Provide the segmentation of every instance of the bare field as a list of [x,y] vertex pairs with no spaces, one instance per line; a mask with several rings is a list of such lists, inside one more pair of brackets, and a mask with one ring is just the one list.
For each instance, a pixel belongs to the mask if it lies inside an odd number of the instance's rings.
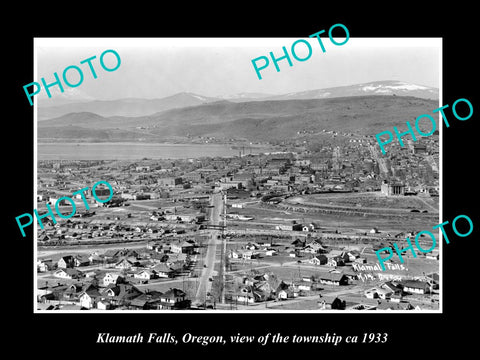
[[378,192],[366,192],[364,193],[337,193],[317,194],[297,196],[286,200],[286,203],[311,204],[354,207],[360,209],[364,208],[371,209],[385,209],[412,210],[412,209],[432,211],[436,208],[438,212],[438,197],[420,196],[386,196]]
[[[277,224],[291,224],[295,221],[303,224],[314,223],[321,227],[320,228],[334,231],[339,230],[343,232],[353,231],[354,232],[365,232],[375,227],[382,231],[396,233],[414,230],[418,231],[430,229],[440,221],[432,214],[420,214],[407,212],[405,216],[399,214],[386,217],[365,216],[358,214],[352,215],[332,214],[309,212],[298,212],[272,208],[262,207],[256,206],[239,209],[235,209],[238,214],[255,217],[253,221],[228,221],[230,225],[235,225],[234,228],[239,230],[253,228],[262,228],[262,224],[265,229],[274,227]],[[298,233],[300,237],[301,232]]]

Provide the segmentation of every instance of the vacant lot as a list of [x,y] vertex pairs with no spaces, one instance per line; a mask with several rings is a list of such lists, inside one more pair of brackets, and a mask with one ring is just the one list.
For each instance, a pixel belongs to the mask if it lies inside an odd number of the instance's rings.
[[[255,220],[249,221],[228,221],[227,225],[232,229],[238,230],[253,229],[274,229],[276,224],[292,224],[293,221],[304,224],[315,223],[323,230],[347,232],[365,232],[375,227],[384,232],[389,232],[396,233],[408,231],[418,231],[430,229],[439,223],[438,217],[432,213],[412,213],[408,210],[402,208],[401,213],[392,214],[390,217],[382,216],[377,216],[373,213],[367,217],[360,213],[356,214],[342,214],[315,212],[294,211],[281,209],[279,206],[263,206],[258,205],[248,206],[243,209],[235,209],[235,212],[247,216],[253,216]],[[305,234],[301,232],[295,232],[300,236]],[[385,212],[380,208],[379,213]]]
[[300,196],[287,199],[285,202],[295,204],[311,204],[354,207],[360,209],[388,209],[409,210],[416,209],[421,211],[425,210],[432,212],[435,208],[438,212],[438,198],[433,198],[425,196],[387,196],[383,195],[379,192],[367,192],[361,193],[316,194]]

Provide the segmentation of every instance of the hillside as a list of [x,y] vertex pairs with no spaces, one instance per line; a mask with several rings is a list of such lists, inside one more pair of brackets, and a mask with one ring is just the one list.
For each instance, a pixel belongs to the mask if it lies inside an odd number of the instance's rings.
[[38,119],[43,120],[58,117],[68,113],[79,112],[91,112],[105,117],[116,116],[128,116],[130,117],[143,116],[171,109],[198,105],[214,101],[218,101],[220,99],[183,92],[163,98],[157,99],[140,99],[132,98],[104,101],[99,100],[83,102],[63,104],[58,106],[49,106],[47,101],[43,102],[48,106],[39,106],[38,113]]
[[258,101],[238,103],[223,101],[170,110],[143,117],[104,117],[90,113],[74,113],[65,115],[58,118],[39,122],[38,127],[38,139],[77,139],[83,141],[81,128],[87,131],[103,141],[121,141],[127,139],[134,141],[163,141],[169,137],[206,136],[221,138],[241,138],[253,141],[265,141],[295,137],[298,131],[312,132],[332,131],[371,135],[395,126],[404,126],[407,119],[411,121],[421,114],[429,113],[439,105],[437,101],[411,97],[391,96],[356,96],[342,98],[272,101]]
[[[105,101],[95,100],[90,100],[76,89],[69,89],[68,102],[54,107],[49,100],[40,101],[37,116],[39,121],[55,118],[71,113],[88,112],[97,114],[104,117],[120,116],[131,117],[137,117],[148,116],[168,110],[194,106],[223,101],[239,103],[258,101],[258,102],[286,100],[326,99],[331,98],[374,95],[379,96],[387,95],[410,96],[425,99],[439,100],[439,89],[420,85],[391,80],[385,80],[351,85],[310,90],[277,95],[258,93],[241,93],[216,97],[210,97],[187,92],[178,93],[164,98],[152,99],[129,98]],[[56,94],[55,103],[63,99],[64,94]],[[78,101],[74,102],[77,97]]]
[[410,96],[424,99],[439,100],[439,88],[430,87],[393,80],[384,80],[358,84],[320,89],[310,90],[304,91],[269,97],[266,99],[271,100],[302,99],[316,99],[342,97],[380,95]]

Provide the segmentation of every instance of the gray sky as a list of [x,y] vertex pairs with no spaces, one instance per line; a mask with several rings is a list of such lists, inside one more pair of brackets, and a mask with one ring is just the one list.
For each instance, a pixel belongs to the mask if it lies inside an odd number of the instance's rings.
[[[351,37],[345,45],[334,46],[327,37],[322,37],[326,52],[322,53],[317,39],[309,39],[312,49],[312,57],[301,63],[291,56],[291,44],[299,38],[110,38],[35,38],[37,67],[33,81],[39,82],[43,76],[47,83],[54,82],[53,71],[61,77],[64,68],[70,65],[78,65],[84,72],[84,82],[76,88],[65,87],[66,93],[62,94],[56,91],[49,101],[54,102],[64,96],[104,100],[130,97],[147,98],[160,98],[180,92],[190,92],[207,96],[222,96],[245,92],[258,92],[276,94],[347,85],[380,80],[398,80],[421,85],[440,87],[441,59],[441,38],[372,38],[364,39]],[[286,60],[279,61],[280,73],[276,71],[270,58],[270,66],[261,72],[262,80],[258,79],[251,62],[255,58],[269,55],[270,50],[279,57],[283,54],[282,45],[287,48],[294,64],[291,68]],[[100,53],[108,49],[113,49],[120,55],[122,63],[116,71],[106,73],[99,64]],[[92,62],[99,78],[93,79],[87,64],[80,65],[81,61],[94,55],[98,57]],[[296,48],[299,57],[306,55],[300,50],[305,46],[301,44]],[[114,64],[112,53],[104,58]],[[76,72],[71,71],[72,83]],[[46,97],[42,88],[40,98]],[[339,43],[344,39],[336,38]]]

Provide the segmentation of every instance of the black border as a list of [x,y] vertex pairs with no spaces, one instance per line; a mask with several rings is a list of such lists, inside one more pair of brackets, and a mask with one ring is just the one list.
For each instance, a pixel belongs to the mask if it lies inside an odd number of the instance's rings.
[[[455,344],[461,345],[464,353],[474,345],[474,330],[466,327],[475,312],[475,267],[476,255],[474,240],[478,234],[477,226],[469,237],[460,239],[451,234],[451,244],[444,246],[443,314],[252,314],[58,314],[52,315],[32,314],[32,288],[33,241],[29,231],[24,239],[19,233],[14,217],[33,209],[33,110],[26,100],[22,86],[33,81],[33,37],[304,37],[337,23],[346,24],[352,37],[443,37],[443,104],[451,104],[459,98],[468,98],[474,107],[474,116],[466,122],[452,120],[450,128],[443,130],[443,218],[450,221],[459,214],[467,214],[478,227],[478,212],[473,200],[476,189],[475,125],[480,111],[477,90],[478,74],[474,7],[466,4],[433,5],[423,9],[419,5],[396,2],[377,6],[361,4],[354,8],[345,3],[335,5],[298,3],[273,3],[269,5],[224,3],[218,6],[181,4],[178,8],[147,3],[136,6],[125,3],[113,3],[106,6],[87,4],[69,9],[62,6],[37,9],[40,5],[28,6],[9,32],[14,52],[4,56],[8,67],[5,107],[9,109],[5,119],[6,137],[4,141],[5,175],[14,179],[4,185],[6,211],[7,243],[8,272],[13,273],[6,282],[4,298],[8,304],[3,311],[14,316],[14,321],[8,324],[9,332],[7,341],[19,354],[30,349],[44,356],[99,356],[130,354],[147,357],[181,353],[255,356],[292,351],[295,356],[323,356],[329,353],[379,356],[440,354]],[[96,344],[97,332],[106,332],[122,335],[151,332],[170,332],[178,336],[186,332],[200,335],[215,334],[232,335],[238,332],[247,335],[261,335],[268,333],[319,335],[327,332],[343,335],[359,335],[365,332],[389,333],[389,341],[385,344],[331,345],[325,344],[305,345],[281,344],[262,346],[245,344],[222,346],[139,344]]]

